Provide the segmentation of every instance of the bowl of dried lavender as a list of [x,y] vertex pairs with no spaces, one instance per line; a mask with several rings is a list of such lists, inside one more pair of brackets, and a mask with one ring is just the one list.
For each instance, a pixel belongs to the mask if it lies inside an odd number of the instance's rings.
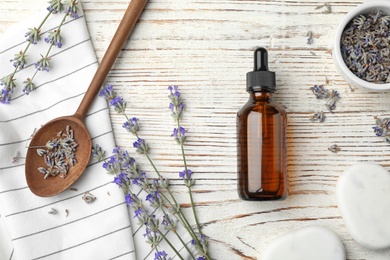
[[365,3],[358,6],[349,12],[342,20],[337,29],[333,49],[333,58],[338,70],[345,80],[351,85],[375,91],[390,90],[390,1],[377,0]]

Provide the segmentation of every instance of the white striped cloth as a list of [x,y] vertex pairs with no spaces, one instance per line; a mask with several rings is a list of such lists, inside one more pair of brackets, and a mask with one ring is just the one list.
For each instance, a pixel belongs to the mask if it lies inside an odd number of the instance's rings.
[[[107,175],[101,164],[91,161],[81,178],[72,186],[73,190],[67,190],[61,194],[48,198],[38,197],[31,193],[25,181],[24,158],[13,163],[13,158],[17,152],[24,157],[31,134],[43,124],[56,117],[74,114],[97,68],[98,64],[87,29],[81,6],[78,19],[67,19],[61,31],[63,39],[63,47],[52,50],[52,67],[49,73],[40,71],[36,77],[37,89],[28,95],[22,94],[23,82],[27,77],[31,77],[35,71],[33,63],[46,53],[49,45],[43,41],[31,47],[28,52],[28,65],[16,74],[17,85],[10,104],[0,104],[0,214],[3,222],[0,226],[0,258],[11,259],[136,259],[129,215],[122,191],[112,181],[112,176]],[[11,74],[13,69],[10,59],[27,45],[24,36],[28,28],[37,27],[48,12],[44,11],[24,20],[4,34],[0,43],[0,77]],[[106,102],[103,98],[96,98],[85,120],[94,144],[98,144],[110,152],[115,144]],[[63,14],[51,15],[40,31],[44,34],[60,24]],[[89,192],[97,198],[94,203],[88,204],[82,199],[84,192]],[[47,213],[54,208],[58,213],[54,215]]]

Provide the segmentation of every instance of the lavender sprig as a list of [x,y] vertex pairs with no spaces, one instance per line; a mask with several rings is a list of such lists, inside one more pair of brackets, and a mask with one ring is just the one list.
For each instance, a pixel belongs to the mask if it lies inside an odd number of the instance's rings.
[[[182,101],[177,87],[169,87],[170,93],[169,97],[171,101],[170,106],[173,118],[177,121],[177,128],[175,128],[172,135],[181,147],[184,165],[184,170],[178,174],[189,190],[190,197],[196,224],[198,230],[195,232],[182,212],[178,203],[169,188],[169,180],[164,178],[159,172],[149,155],[149,146],[145,140],[139,137],[138,133],[139,129],[139,121],[136,117],[131,118],[126,115],[126,104],[123,98],[116,96],[112,86],[109,85],[100,91],[99,95],[107,100],[110,105],[120,114],[125,115],[126,121],[122,126],[137,138],[133,145],[137,153],[144,155],[148,160],[158,176],[158,178],[149,183],[145,173],[141,172],[134,159],[129,156],[127,151],[124,151],[119,148],[114,149],[114,154],[109,161],[102,165],[109,173],[120,172],[114,180],[126,193],[126,201],[133,206],[134,200],[138,201],[130,192],[130,185],[135,185],[140,187],[148,193],[145,201],[149,202],[151,207],[159,209],[163,212],[163,219],[161,223],[165,230],[171,231],[176,234],[183,245],[194,259],[211,259],[208,255],[205,237],[202,232],[196,214],[195,207],[192,196],[191,187],[196,183],[192,178],[192,171],[188,169],[184,153],[184,145],[186,141],[186,133],[189,132],[180,125],[180,121],[185,107]],[[194,241],[193,244],[198,251],[199,256],[196,258],[186,244],[176,232],[176,222],[172,219],[170,214],[176,218],[186,229]],[[141,213],[146,211],[140,209],[138,204],[138,208],[134,208],[136,217],[143,216]],[[119,162],[120,170],[114,165],[114,161]],[[159,190],[162,189],[168,192],[169,197]],[[156,255],[166,257],[158,253],[156,244]],[[148,237],[149,242],[157,242]],[[141,219],[141,223],[145,223],[145,219]],[[169,208],[169,213],[164,209]],[[160,235],[165,241],[165,236]]]
[[[330,90],[325,89],[323,85],[314,85],[314,86],[310,88],[310,89],[316,97],[318,99],[327,99],[325,105],[329,111],[329,112],[334,113],[332,112],[336,109],[336,105],[337,103],[341,98],[338,92],[339,91],[334,90],[328,91]],[[320,120],[320,122],[322,121],[324,120]],[[315,118],[318,119],[320,118]]]
[[60,28],[64,21],[65,17],[78,18],[78,13],[77,0],[67,0],[63,2],[63,0],[50,0],[47,9],[48,12],[38,27],[28,28],[25,36],[27,44],[25,48],[14,55],[14,58],[10,60],[15,69],[10,75],[4,76],[0,79],[0,86],[2,86],[2,90],[0,92],[0,103],[9,104],[11,100],[11,97],[17,85],[15,81],[15,75],[19,70],[23,69],[28,62],[27,57],[27,53],[31,46],[38,44],[41,39],[41,29],[51,15],[65,11],[65,16],[61,24],[46,37],[45,41],[51,44],[50,48],[46,55],[36,62],[34,64],[37,70],[32,77],[26,79],[23,83],[24,87],[23,92],[27,95],[36,88],[33,80],[38,71],[49,71],[50,63],[49,53],[52,46],[62,47],[62,38],[60,34]]
[[[146,239],[146,242],[156,249],[162,240],[166,241],[169,246],[173,249],[180,259],[183,259],[177,250],[167,239],[164,233],[160,229],[160,221],[156,217],[156,216],[149,213],[143,201],[135,194],[131,191],[131,186],[139,186],[148,193],[145,200],[150,203],[150,207],[162,210],[164,217],[161,223],[165,228],[167,225],[167,217],[173,223],[172,219],[165,210],[166,206],[165,203],[169,201],[169,205],[173,205],[160,191],[160,187],[167,187],[167,182],[163,180],[154,179],[152,183],[149,183],[146,173],[140,171],[139,167],[134,158],[130,157],[128,152],[117,147],[113,151],[113,155],[102,166],[107,170],[109,174],[115,174],[114,183],[121,187],[125,194],[126,203],[134,210],[134,218],[137,218],[141,226],[145,225],[146,232],[144,235]],[[175,229],[171,229],[179,238],[185,248],[192,254],[191,251],[180,237]]]
[[41,59],[34,63],[36,70],[31,78],[27,78],[24,82],[24,86],[23,91],[27,96],[31,91],[35,90],[35,85],[33,81],[36,76],[38,72],[43,71],[49,72],[50,68],[50,63],[51,59],[49,55],[50,55],[53,47],[61,48],[63,44],[63,39],[61,35],[61,30],[64,23],[67,17],[77,18],[77,10],[78,12],[77,4],[77,0],[70,0],[63,3],[57,0],[52,0],[51,4],[48,8],[48,10],[52,10],[52,12],[57,13],[65,10],[65,13],[58,27],[48,33],[47,37],[43,40],[50,45],[45,55],[41,55]]
[[[49,10],[49,8],[52,4],[52,2],[60,2],[58,1],[52,0],[48,8],[48,12],[38,27],[29,28],[25,36],[27,44],[24,50],[15,55],[14,59],[10,60],[15,68],[13,72],[10,75],[2,77],[0,81],[0,86],[4,86],[0,94],[0,103],[9,104],[11,99],[11,96],[17,86],[15,82],[15,75],[18,70],[23,69],[26,63],[27,63],[26,54],[31,44],[35,45],[41,40],[40,34],[40,30],[47,20],[51,14],[55,14],[54,10]],[[28,90],[35,87],[29,83]]]
[[[195,204],[193,198],[192,191],[192,187],[195,183],[195,180],[192,179],[192,171],[188,168],[184,149],[184,145],[186,141],[186,134],[188,130],[181,126],[181,122],[180,121],[182,117],[185,105],[182,101],[181,94],[178,90],[178,86],[169,86],[168,89],[170,93],[168,96],[170,103],[169,108],[171,112],[172,117],[177,124],[177,128],[174,128],[172,135],[180,146],[184,165],[184,171],[180,172],[179,175],[184,181],[185,185],[188,189],[188,193],[190,198],[191,206],[199,234],[200,237],[204,237],[200,226],[195,208]],[[202,244],[200,239],[196,236],[194,240],[198,248],[202,249],[201,251],[205,252],[204,257],[208,257],[207,252],[207,244],[205,239]]]
[[374,117],[375,121],[375,126],[371,128],[373,129],[376,136],[380,137],[384,137],[385,141],[388,143],[390,143],[390,118],[384,118],[382,119],[376,116]]

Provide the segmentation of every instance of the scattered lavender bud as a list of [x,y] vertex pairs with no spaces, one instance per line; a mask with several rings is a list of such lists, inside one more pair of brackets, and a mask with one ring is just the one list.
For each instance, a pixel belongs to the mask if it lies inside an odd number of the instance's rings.
[[89,192],[85,192],[82,198],[87,204],[89,204],[93,203],[96,199],[97,198],[90,193]]
[[62,0],[51,0],[49,3],[49,7],[48,5],[47,10],[53,14],[59,13],[63,11],[64,9],[64,5],[62,4]]
[[325,116],[324,112],[320,111],[322,112],[317,112],[311,115],[310,116],[310,120],[313,121],[318,121],[320,123],[324,122],[325,118]]
[[55,215],[59,212],[55,209],[53,208],[51,208],[51,209],[48,213],[48,214]]
[[338,145],[334,144],[335,145],[331,145],[328,149],[330,152],[335,153],[339,152],[341,149]]
[[71,166],[73,166],[76,162],[76,157],[75,153],[78,145],[73,136],[73,131],[68,125],[65,130],[66,131],[61,131],[61,138],[50,140],[46,143],[45,148],[47,149],[39,148],[37,150],[38,155],[44,158],[44,161],[47,167],[39,167],[38,171],[44,175],[44,180],[50,176],[57,176],[64,179],[67,175]]
[[337,103],[340,99],[341,98],[338,92],[334,90],[330,91],[330,92],[321,85],[314,85],[314,86],[310,88],[310,89],[316,97],[318,99],[328,99],[325,105],[330,112],[331,112],[336,109],[336,105]]
[[306,35],[308,37],[307,40],[307,44],[310,45],[313,43],[312,32],[310,31],[308,31]]
[[316,97],[318,99],[322,99],[329,98],[330,95],[328,90],[323,87],[325,86],[321,85],[314,85],[314,86],[310,88],[310,89]]
[[19,151],[16,151],[16,153],[14,157],[12,158],[12,162],[13,164],[18,162],[19,158],[20,158]]

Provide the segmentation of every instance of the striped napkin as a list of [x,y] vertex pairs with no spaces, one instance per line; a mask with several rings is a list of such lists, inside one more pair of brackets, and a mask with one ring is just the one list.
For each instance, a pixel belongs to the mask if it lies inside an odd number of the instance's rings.
[[[36,45],[32,45],[28,52],[28,64],[15,75],[17,85],[10,104],[0,104],[0,212],[2,225],[0,225],[0,258],[13,259],[136,259],[129,214],[122,191],[113,183],[112,176],[107,175],[101,164],[92,160],[79,180],[68,190],[58,195],[48,198],[38,197],[31,193],[25,181],[24,157],[29,140],[35,129],[52,119],[61,116],[74,114],[97,68],[98,64],[87,29],[81,6],[78,19],[67,18],[62,30],[63,44],[62,48],[54,48],[50,55],[52,59],[50,72],[39,72],[35,79],[36,89],[28,95],[23,95],[23,81],[32,76],[35,71],[34,62],[47,52],[49,45],[43,40]],[[0,77],[11,74],[14,69],[10,60],[17,53],[26,47],[25,34],[28,28],[37,27],[48,12],[44,11],[22,21],[16,27],[8,29],[0,42]],[[97,97],[85,120],[94,144],[98,144],[109,153],[115,145],[106,100]],[[40,31],[44,35],[59,24],[64,14],[51,15]],[[97,198],[93,203],[88,204],[82,199],[85,191]],[[20,158],[15,160],[17,152]]]

